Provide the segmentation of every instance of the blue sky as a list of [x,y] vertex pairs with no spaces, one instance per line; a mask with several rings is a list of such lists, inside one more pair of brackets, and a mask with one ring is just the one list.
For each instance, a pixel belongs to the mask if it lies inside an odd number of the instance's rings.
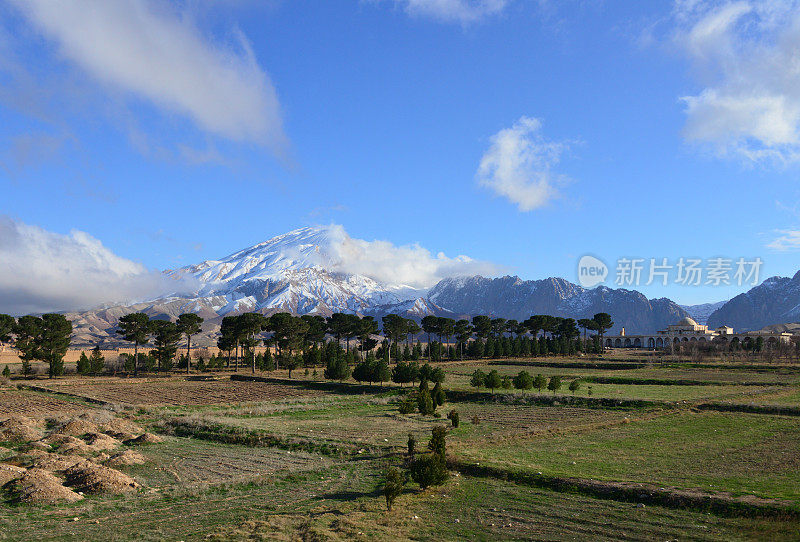
[[[98,3],[0,0],[0,215],[6,215],[6,232],[24,225],[32,239],[45,234],[57,243],[75,229],[102,243],[103,266],[116,257],[150,269],[172,268],[224,255],[300,226],[337,223],[355,239],[386,240],[397,246],[418,244],[435,254],[462,255],[495,264],[497,271],[534,279],[557,275],[575,281],[577,261],[584,253],[598,256],[613,268],[618,258],[762,258],[761,278],[797,273],[800,246],[797,160],[800,143],[800,75],[786,69],[800,42],[800,11],[794,2],[641,2],[489,0],[373,0],[162,3],[148,0]],[[645,295],[695,303],[723,300],[747,287],[638,286]],[[47,254],[27,255],[40,266]]]

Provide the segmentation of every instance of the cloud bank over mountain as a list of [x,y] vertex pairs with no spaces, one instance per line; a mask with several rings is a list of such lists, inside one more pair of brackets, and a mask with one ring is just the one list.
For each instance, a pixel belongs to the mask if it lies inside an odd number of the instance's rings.
[[181,295],[197,292],[203,285],[223,281],[246,281],[253,278],[281,282],[289,273],[319,267],[327,272],[372,279],[376,284],[365,286],[366,290],[382,290],[385,284],[390,291],[424,291],[444,278],[480,274],[495,274],[501,270],[499,266],[462,255],[449,257],[442,253],[434,254],[417,244],[399,246],[384,240],[368,241],[351,237],[341,225],[302,228],[233,254],[221,260],[211,260],[167,274],[148,269],[138,263],[117,255],[88,233],[73,229],[69,234],[56,233],[0,215],[0,311],[15,314],[85,309],[105,305],[134,303],[176,294]]
[[331,258],[330,264],[334,270],[346,273],[364,275],[380,282],[410,286],[416,288],[430,288],[444,278],[457,276],[494,275],[501,271],[501,267],[493,263],[475,260],[465,255],[450,257],[441,252],[434,255],[427,249],[417,244],[404,245],[398,246],[388,241],[380,240],[367,241],[350,237],[341,225],[332,225],[327,227],[328,250]]
[[37,226],[29,225],[5,216],[0,216],[0,312],[22,314],[88,308],[103,304],[124,303],[145,299],[183,288],[184,283],[168,279],[160,273],[146,269],[143,265],[116,255],[98,240],[85,232],[73,230],[68,234],[53,233]]

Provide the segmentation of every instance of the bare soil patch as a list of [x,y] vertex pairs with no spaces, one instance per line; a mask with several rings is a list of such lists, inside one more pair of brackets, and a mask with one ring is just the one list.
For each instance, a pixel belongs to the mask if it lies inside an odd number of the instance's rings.
[[229,379],[214,381],[198,381],[181,378],[165,378],[163,379],[108,379],[95,381],[73,380],[64,380],[56,383],[48,384],[48,388],[58,392],[65,392],[105,402],[152,406],[179,406],[220,405],[278,400],[286,398],[319,394],[320,392],[299,387],[257,382],[233,381]]
[[1,422],[0,423],[0,440],[8,442],[28,442],[40,439],[43,435],[42,424],[41,422],[25,416],[12,416]]
[[85,411],[89,408],[84,404],[69,401],[45,394],[22,390],[12,389],[0,389],[0,417],[24,415],[37,417],[61,414],[73,414]]
[[20,478],[26,472],[25,468],[13,465],[5,464],[0,464],[0,487],[13,480]]
[[70,419],[60,427],[53,431],[53,433],[58,435],[79,436],[89,433],[97,432],[99,427],[93,422],[84,418],[79,417]]
[[33,468],[27,470],[23,476],[11,483],[11,490],[15,500],[26,503],[35,504],[55,504],[65,502],[74,502],[82,499],[83,497],[71,489],[64,486],[58,478],[49,471],[39,468]]
[[128,440],[144,433],[144,429],[138,425],[131,421],[123,418],[116,417],[105,423],[101,424],[99,428],[102,432],[121,440]]
[[153,444],[157,443],[162,442],[162,438],[154,434],[150,433],[144,433],[138,437],[125,441],[125,445],[142,445]]
[[39,451],[27,453],[27,458],[23,457],[32,467],[41,468],[53,472],[63,472],[84,460],[80,457],[75,455],[62,455]]
[[90,462],[86,461],[75,465],[66,471],[67,484],[81,491],[91,493],[102,493],[119,494],[137,489],[139,485],[130,477],[117,470]]
[[139,453],[133,450],[126,450],[115,454],[106,460],[104,464],[111,467],[136,465],[145,463],[146,461],[145,457]]

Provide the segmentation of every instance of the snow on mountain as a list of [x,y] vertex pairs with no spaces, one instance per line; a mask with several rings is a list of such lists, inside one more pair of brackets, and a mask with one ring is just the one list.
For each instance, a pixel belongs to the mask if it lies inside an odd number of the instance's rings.
[[771,277],[744,293],[736,296],[725,303],[711,314],[708,319],[708,325],[713,328],[723,324],[731,326],[736,330],[757,330],[766,326],[796,322],[800,321],[800,271],[792,277]]
[[726,300],[720,302],[691,305],[680,305],[680,307],[687,311],[692,318],[700,324],[706,324],[710,315],[725,304],[728,301]]
[[396,247],[384,241],[363,241],[350,238],[340,226],[300,228],[224,257],[166,272],[178,284],[191,286],[188,290],[126,307],[110,307],[72,315],[77,336],[89,342],[112,338],[118,317],[130,311],[143,311],[156,318],[175,318],[183,312],[197,312],[206,319],[205,336],[197,339],[209,343],[224,315],[255,311],[268,314],[282,311],[300,314],[357,313],[379,317],[393,312],[416,320],[430,314],[458,318],[481,314],[523,320],[534,314],[548,314],[578,318],[589,317],[598,312],[609,312],[615,322],[615,331],[624,326],[629,333],[651,332],[676,322],[688,313],[668,299],[649,299],[637,291],[602,287],[586,289],[564,279],[523,280],[515,276],[492,278],[466,273],[483,265],[466,257],[448,258],[441,254],[434,256],[418,246]]
[[217,260],[210,260],[168,272],[168,276],[175,279],[191,279],[198,283],[197,291],[171,298],[190,297],[196,298],[223,297],[227,302],[214,308],[221,314],[234,312],[257,311],[265,312],[279,310],[302,314],[311,313],[360,312],[377,305],[395,304],[420,297],[426,291],[401,284],[380,282],[368,276],[337,271],[342,263],[336,245],[340,233],[333,227],[306,227],[289,232]]

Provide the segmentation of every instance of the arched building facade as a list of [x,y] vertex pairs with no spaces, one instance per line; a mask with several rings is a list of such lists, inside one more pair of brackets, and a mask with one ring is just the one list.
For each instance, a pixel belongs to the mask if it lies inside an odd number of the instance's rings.
[[763,338],[766,343],[789,342],[792,337],[792,333],[782,332],[756,331],[737,333],[730,326],[721,326],[712,330],[707,326],[699,324],[690,317],[685,317],[677,323],[669,326],[664,330],[660,330],[653,334],[635,335],[628,335],[623,327],[619,335],[605,335],[604,340],[605,347],[620,348],[666,348],[673,344],[685,344],[690,345],[694,343],[700,344],[712,342],[728,344],[732,341],[737,341],[743,343],[755,340],[759,337]]

